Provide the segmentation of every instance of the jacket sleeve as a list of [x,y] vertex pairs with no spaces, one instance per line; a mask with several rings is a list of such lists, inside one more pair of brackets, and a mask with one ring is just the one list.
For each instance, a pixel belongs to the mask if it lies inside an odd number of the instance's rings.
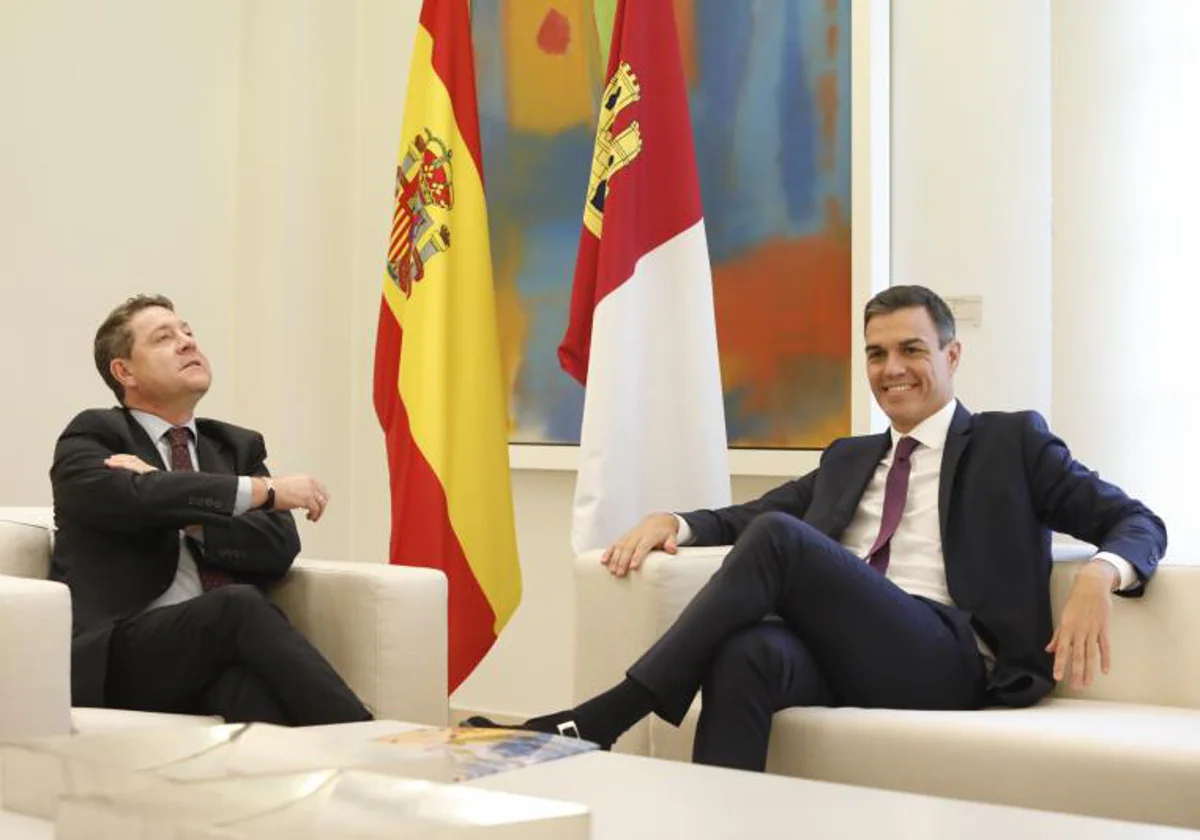
[[129,470],[110,468],[103,462],[110,456],[124,450],[117,441],[85,413],[74,419],[57,441],[50,475],[55,507],[64,514],[92,527],[125,531],[153,528],[183,528],[191,524],[228,525],[232,518],[237,486],[236,476],[194,472],[171,472],[158,470],[139,475]]
[[[289,511],[267,511],[253,509],[229,520],[226,527],[204,527],[205,558],[211,565],[232,571],[259,576],[271,581],[283,577],[289,569],[300,550],[300,542],[293,514]],[[269,472],[265,464],[266,450],[262,436],[254,435],[243,463],[238,464],[240,475],[268,476]]]
[[1044,419],[1037,412],[1028,412],[1023,430],[1023,448],[1027,475],[1039,517],[1049,527],[1093,544],[1101,551],[1111,552],[1127,560],[1137,572],[1139,583],[1122,594],[1138,596],[1155,571],[1158,561],[1166,553],[1167,537],[1164,522],[1143,504],[1074,459],[1063,441],[1051,433]]
[[811,504],[819,470],[814,470],[805,476],[785,483],[769,491],[761,497],[753,501],[716,510],[701,510],[681,514],[693,532],[693,545],[726,545],[734,543],[757,516],[766,512],[783,512],[802,519]]

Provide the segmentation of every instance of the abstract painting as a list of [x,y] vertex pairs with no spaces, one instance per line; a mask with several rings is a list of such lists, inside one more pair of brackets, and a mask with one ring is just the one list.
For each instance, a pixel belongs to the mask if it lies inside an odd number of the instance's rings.
[[[819,448],[850,431],[851,249],[850,226],[850,0],[674,0],[688,87],[713,278],[729,445],[756,448]],[[556,351],[564,331],[604,70],[593,0],[473,0],[472,15],[485,176],[504,365],[510,396],[511,443],[578,444],[584,390],[559,368]],[[670,329],[672,313],[663,312],[662,329]]]

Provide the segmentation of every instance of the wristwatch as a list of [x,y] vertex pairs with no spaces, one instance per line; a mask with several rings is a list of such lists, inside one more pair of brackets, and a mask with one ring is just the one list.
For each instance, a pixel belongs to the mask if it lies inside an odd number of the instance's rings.
[[270,510],[274,507],[276,495],[273,479],[269,476],[261,476],[265,484],[266,490],[266,497],[264,502],[259,509],[263,510]]

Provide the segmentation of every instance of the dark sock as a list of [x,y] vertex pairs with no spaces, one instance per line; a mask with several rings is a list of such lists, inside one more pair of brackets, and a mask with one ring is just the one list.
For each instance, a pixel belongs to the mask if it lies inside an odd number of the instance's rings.
[[595,742],[608,749],[619,736],[654,711],[655,700],[648,690],[627,677],[621,683],[572,709],[554,714],[530,719],[526,725],[533,729],[557,734],[559,724],[572,719],[583,739]]

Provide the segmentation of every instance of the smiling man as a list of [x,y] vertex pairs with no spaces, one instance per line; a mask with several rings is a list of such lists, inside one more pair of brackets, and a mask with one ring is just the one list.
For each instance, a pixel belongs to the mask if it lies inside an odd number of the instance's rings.
[[[970,412],[954,398],[953,379],[962,352],[952,314],[942,298],[920,286],[894,286],[871,299],[864,312],[865,350],[870,387],[892,426],[883,434],[837,439],[825,449],[818,469],[749,503],[682,514],[652,513],[605,552],[601,561],[618,577],[638,568],[651,549],[674,553],[678,545],[733,545],[723,564],[656,644],[628,670],[625,681],[574,709],[527,721],[532,730],[570,732],[606,745],[650,712],[677,726],[701,691],[702,710],[693,751],[695,761],[760,771],[765,765],[772,714],[788,706],[829,705],[909,709],[976,709],[986,705],[1030,705],[1068,675],[1078,688],[1109,669],[1108,624],[1112,593],[1140,596],[1166,546],[1165,527],[1150,510],[1078,463],[1036,412]],[[1057,629],[1052,624],[1049,592],[1051,531],[1066,532],[1100,548],[1077,577]]]
[[255,721],[301,725],[367,720],[371,715],[321,655],[262,594],[262,587],[285,576],[301,546],[291,511],[302,508],[315,523],[329,504],[326,488],[310,475],[269,476],[262,435],[227,423],[195,417],[195,407],[211,386],[211,369],[190,328],[164,296],[136,296],[113,310],[95,333],[94,356],[98,372],[120,401],[118,408],[86,410],[74,418],[58,440],[51,469],[56,527],[51,577],[69,585],[73,601],[72,704],[220,716],[231,722]]

